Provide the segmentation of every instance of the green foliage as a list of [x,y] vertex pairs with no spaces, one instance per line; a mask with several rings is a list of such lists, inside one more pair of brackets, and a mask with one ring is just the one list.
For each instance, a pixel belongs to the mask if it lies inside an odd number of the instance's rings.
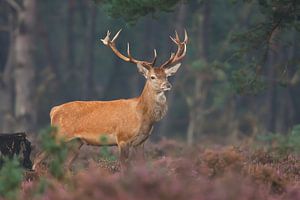
[[258,5],[263,21],[259,20],[253,25],[253,27],[246,31],[241,37],[248,37],[244,40],[254,44],[253,47],[257,47],[259,45],[267,45],[269,41],[268,41],[271,36],[272,32],[277,28],[289,29],[293,28],[297,29],[299,27],[300,17],[299,19],[300,13],[300,2],[293,0],[251,0],[247,3],[254,3]]
[[264,81],[263,81],[261,77],[260,77],[251,70],[251,68],[242,68],[232,72],[231,83],[232,86],[235,91],[240,94],[256,94],[264,90],[266,86]]
[[50,184],[46,178],[45,177],[41,177],[39,180],[39,182],[35,191],[35,196],[40,196],[45,193],[45,192],[48,188]]
[[289,145],[293,147],[297,152],[300,152],[300,124],[296,125],[295,125],[292,130],[291,133],[290,137],[288,141]]
[[[293,0],[251,0],[245,2],[249,3],[254,4],[259,8],[259,18],[252,17],[253,19],[251,22],[250,27],[244,31],[236,32],[232,37],[232,42],[236,42],[241,46],[237,51],[241,53],[240,55],[242,56],[251,54],[255,52],[259,54],[256,55],[259,61],[265,61],[266,56],[266,52],[268,49],[272,39],[274,40],[273,35],[276,30],[279,29],[281,34],[284,32],[281,30],[294,30],[299,31],[300,17],[300,2]],[[279,37],[277,37],[276,40],[277,41]]]
[[191,65],[191,68],[195,70],[200,71],[200,72],[209,70],[208,66],[207,68],[207,63],[203,60],[202,59],[198,59],[198,60],[193,61]]
[[[300,2],[293,0],[245,0],[245,5],[252,5],[258,12],[249,18],[249,26],[241,31],[234,32],[231,37],[231,41],[239,46],[234,54],[236,60],[240,60],[241,64],[245,65],[245,61],[248,62],[251,57],[251,62],[262,67],[258,70],[250,65],[246,66],[247,75],[244,74],[245,69],[239,70],[233,73],[233,84],[238,93],[242,93],[247,90],[251,93],[256,93],[265,89],[263,82],[261,81],[263,68],[267,66],[266,62],[268,58],[268,53],[275,50],[270,49],[271,44],[281,44],[288,43],[288,37],[284,37],[288,31],[300,31],[300,8]],[[276,78],[280,79],[283,74],[279,71]],[[282,85],[282,82],[278,83]]]
[[23,179],[23,170],[21,166],[17,157],[11,158],[13,159],[5,158],[4,161],[5,161],[0,171],[0,195],[5,198],[10,199],[17,199],[21,183]]
[[285,154],[290,152],[294,152],[298,154],[300,153],[300,124],[298,124],[293,127],[291,131],[288,135],[284,135],[279,133],[273,134],[260,135],[258,138],[260,140],[266,142],[271,143],[273,149],[275,147],[279,152]]
[[[37,3],[37,10],[40,25],[36,40],[37,49],[35,58],[38,89],[43,89],[36,96],[38,100],[37,108],[38,124],[39,128],[49,123],[49,111],[52,106],[65,102],[76,100],[86,100],[83,95],[85,79],[83,75],[88,68],[86,64],[90,56],[86,55],[88,48],[94,52],[93,61],[93,76],[91,80],[94,100],[107,100],[133,97],[140,93],[143,81],[136,72],[136,68],[122,61],[100,42],[109,28],[113,34],[122,27],[123,31],[116,42],[117,46],[122,53],[126,54],[126,41],[132,45],[132,53],[134,57],[148,60],[153,55],[150,51],[155,47],[158,51],[158,64],[162,62],[169,57],[169,51],[175,51],[175,45],[166,37],[176,29],[182,39],[183,28],[187,29],[190,39],[187,48],[187,55],[178,73],[174,79],[174,87],[170,94],[175,95],[169,109],[174,115],[169,113],[165,132],[169,132],[170,136],[174,136],[176,132],[186,132],[188,124],[188,108],[185,102],[185,97],[177,90],[182,90],[192,96],[203,91],[194,91],[195,80],[208,78],[202,82],[208,93],[207,98],[203,98],[205,108],[212,106],[216,112],[226,108],[226,103],[236,105],[233,112],[238,113],[243,112],[256,103],[258,99],[265,100],[266,96],[258,95],[250,104],[245,105],[249,98],[235,99],[232,91],[242,94],[262,94],[263,89],[268,89],[266,82],[271,80],[284,86],[294,87],[299,81],[299,76],[293,76],[299,63],[299,36],[296,31],[300,29],[299,17],[299,1],[285,0],[221,0],[211,1],[207,0],[185,1],[187,6],[181,6],[181,0],[93,0],[98,3],[94,34],[90,34],[89,25],[91,21],[92,6],[90,1],[67,1],[54,0]],[[279,56],[274,59],[274,69],[277,70],[274,77],[263,77],[269,75],[269,70],[265,68],[264,62],[268,36],[278,22],[279,31],[276,43],[279,47],[277,52]],[[0,36],[2,63],[6,62],[8,38]],[[287,68],[284,81],[278,81],[279,69],[281,64]],[[297,89],[291,88],[290,93],[293,102],[299,102],[299,93]],[[292,108],[295,114],[294,119],[299,118],[299,104],[293,104]],[[124,25],[123,20],[129,23],[136,23],[140,18],[144,20],[130,27]],[[267,116],[266,109],[259,109],[259,116]],[[108,157],[107,147],[103,147],[100,154]],[[255,67],[258,62],[262,68],[261,73],[257,73]],[[286,123],[282,119],[284,115],[278,115],[277,123]],[[293,48],[285,48],[286,44],[281,44],[282,39],[290,44]],[[211,122],[212,118],[205,117],[205,124],[216,124]],[[0,6],[0,11],[10,13],[6,6]],[[283,106],[287,103],[277,101],[277,105]],[[151,15],[157,16],[159,20],[152,20]],[[67,53],[69,48],[73,48],[73,54]],[[178,3],[177,12],[171,12]],[[275,87],[281,90],[276,94],[280,96],[283,88]],[[230,124],[232,120],[226,117],[226,123]],[[91,37],[91,44],[87,43],[87,37]],[[294,59],[293,63],[287,63],[287,59]],[[73,66],[66,65],[73,59]],[[9,17],[2,14],[1,20]],[[5,27],[5,20],[1,24]],[[296,81],[291,82],[291,78]],[[226,131],[222,129],[222,134]]]
[[105,10],[106,10],[109,15],[114,18],[120,18],[124,19],[127,23],[132,24],[136,23],[140,18],[150,14],[154,15],[156,13],[160,11],[167,12],[169,12],[173,10],[175,6],[180,0],[106,0],[103,5]]
[[58,178],[62,178],[64,174],[64,169],[63,165],[68,153],[68,149],[66,143],[62,140],[58,143],[55,139],[53,133],[57,131],[56,127],[51,127],[46,129],[41,132],[42,142],[42,149],[51,157],[51,161],[49,164],[50,173],[55,177]]
[[101,159],[103,159],[109,161],[114,161],[118,159],[109,151],[109,147],[104,145],[107,143],[107,137],[103,136],[101,136],[100,139],[101,144],[105,144],[102,146],[101,145],[100,151],[100,155]]

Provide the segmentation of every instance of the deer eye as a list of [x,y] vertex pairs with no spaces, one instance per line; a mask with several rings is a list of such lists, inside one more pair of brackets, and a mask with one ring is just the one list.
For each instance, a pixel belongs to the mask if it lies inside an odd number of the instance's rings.
[[157,78],[154,76],[149,77],[153,80]]

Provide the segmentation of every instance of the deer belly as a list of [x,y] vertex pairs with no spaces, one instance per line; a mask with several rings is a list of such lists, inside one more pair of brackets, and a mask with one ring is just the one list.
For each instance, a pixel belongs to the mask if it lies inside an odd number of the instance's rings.
[[104,146],[112,146],[117,145],[117,139],[115,135],[113,134],[83,134],[76,136],[79,138],[87,144],[89,145]]

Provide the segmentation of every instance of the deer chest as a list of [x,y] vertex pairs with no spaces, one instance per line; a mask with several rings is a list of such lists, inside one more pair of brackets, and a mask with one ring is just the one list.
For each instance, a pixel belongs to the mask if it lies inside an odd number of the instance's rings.
[[153,126],[152,126],[147,129],[149,130],[144,130],[142,131],[132,138],[131,143],[133,146],[137,146],[141,144],[147,140],[151,133],[153,129]]
[[154,121],[158,121],[162,119],[165,116],[168,109],[167,102],[166,103],[166,98],[163,92],[161,93],[159,93],[156,97],[156,101],[153,108],[153,112],[152,114]]

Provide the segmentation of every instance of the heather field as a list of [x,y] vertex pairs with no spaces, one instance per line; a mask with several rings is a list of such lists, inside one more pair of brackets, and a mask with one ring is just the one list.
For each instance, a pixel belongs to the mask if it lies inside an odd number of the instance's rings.
[[[0,0],[0,200],[166,200],[300,200],[300,0],[47,0]],[[144,157],[137,149],[145,145]],[[80,152],[72,166],[67,166],[76,156]]]
[[195,199],[199,200],[229,199],[227,200],[244,199],[286,199],[293,200],[300,199],[300,167],[299,156],[289,148],[278,146],[278,143],[252,146],[249,142],[235,145],[224,145],[199,144],[189,148],[184,144],[174,140],[164,139],[157,143],[149,142],[146,146],[146,162],[132,161],[128,170],[120,172],[120,167],[114,155],[117,155],[114,148],[102,149],[91,147],[83,148],[79,158],[75,162],[71,173],[60,173],[60,168],[53,169],[53,165],[59,167],[51,159],[46,162],[35,172],[23,172],[23,177],[14,183],[11,179],[18,179],[18,169],[11,161],[9,169],[4,166],[1,172],[6,169],[10,176],[10,186],[6,188],[5,198],[10,199],[109,199]]

